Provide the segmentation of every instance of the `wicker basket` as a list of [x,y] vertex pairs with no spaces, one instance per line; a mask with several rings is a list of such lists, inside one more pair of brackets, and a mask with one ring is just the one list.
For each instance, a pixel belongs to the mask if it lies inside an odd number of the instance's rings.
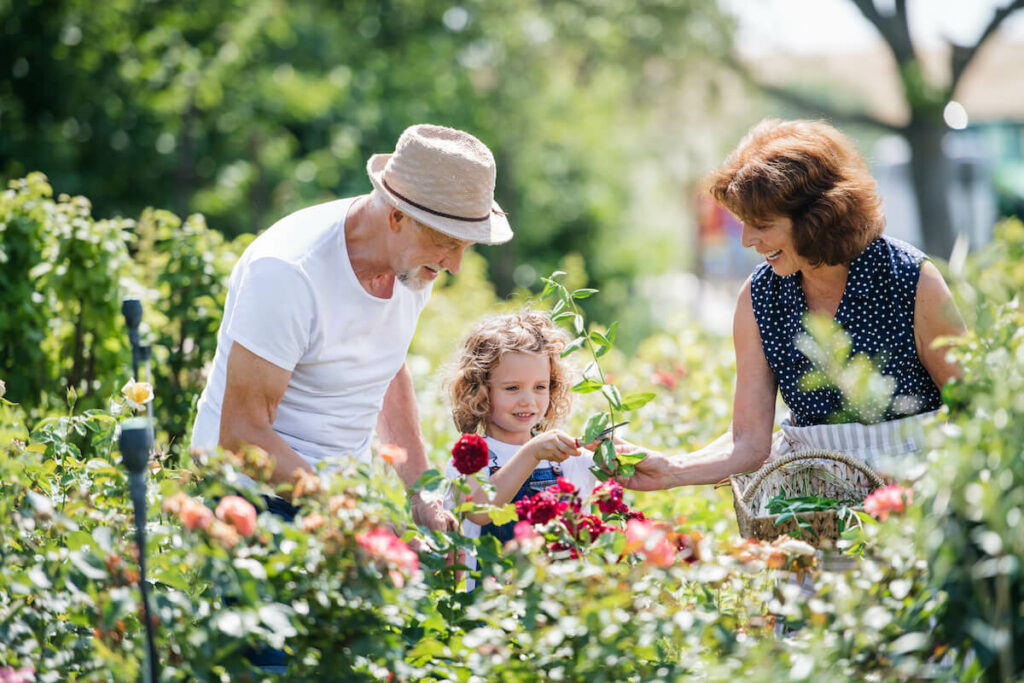
[[840,522],[837,509],[798,513],[802,525],[792,518],[776,525],[779,515],[767,514],[767,502],[777,495],[793,496],[820,496],[837,499],[861,501],[874,490],[886,485],[881,476],[861,462],[841,452],[825,450],[806,450],[792,453],[767,463],[755,472],[731,476],[730,480],[739,530],[742,536],[762,540],[772,540],[782,535],[799,530],[801,539],[819,548],[832,548],[838,539]]

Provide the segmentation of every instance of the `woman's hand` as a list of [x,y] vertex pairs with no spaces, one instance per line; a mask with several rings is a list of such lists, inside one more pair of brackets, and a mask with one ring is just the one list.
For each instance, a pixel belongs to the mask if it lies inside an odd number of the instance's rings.
[[576,444],[575,438],[558,429],[548,431],[534,437],[523,446],[522,450],[528,452],[534,459],[538,463],[542,461],[561,462],[570,457],[580,455],[580,451]]
[[614,443],[616,454],[631,455],[639,453],[646,453],[647,457],[635,465],[635,474],[630,477],[616,477],[617,481],[626,488],[637,490],[657,490],[671,488],[666,478],[671,468],[671,461],[661,453],[632,443],[615,436]]
[[666,489],[674,486],[670,477],[673,465],[670,459],[660,452],[644,449],[628,442],[615,440],[616,452],[624,454],[633,454],[639,452],[646,452],[648,456],[635,465],[635,474],[629,477],[615,477],[623,487],[634,490],[646,491]]

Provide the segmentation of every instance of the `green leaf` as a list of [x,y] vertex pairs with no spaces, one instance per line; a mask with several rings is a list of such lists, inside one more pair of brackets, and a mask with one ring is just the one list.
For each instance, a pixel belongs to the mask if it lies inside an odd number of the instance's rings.
[[574,332],[578,335],[584,335],[585,333],[583,316],[579,314],[574,314],[572,321],[572,325]]
[[80,571],[87,579],[96,580],[102,580],[106,578],[107,574],[106,569],[99,564],[99,560],[92,555],[81,552],[73,552],[70,557],[72,565]]
[[588,288],[582,288],[575,290],[572,294],[572,298],[579,300],[589,298],[595,294],[600,290]]
[[637,410],[648,403],[656,397],[656,393],[646,392],[635,392],[628,394],[622,398],[622,410],[627,411]]
[[590,393],[600,390],[603,385],[599,382],[592,380],[585,379],[570,388],[572,392],[583,394]]
[[614,344],[616,337],[618,326],[619,325],[618,321],[614,321],[609,328],[605,336],[608,340],[610,344]]
[[614,409],[618,410],[622,410],[622,403],[621,396],[618,389],[614,385],[606,384],[601,387],[601,392],[607,399]]
[[591,443],[597,436],[602,431],[609,425],[610,415],[606,412],[601,412],[592,415],[588,418],[584,426],[584,434],[583,443]]
[[582,347],[586,341],[586,337],[578,337],[572,341],[566,347],[561,353],[561,357],[565,357]]
[[565,302],[559,299],[553,307],[550,314],[553,320],[558,320],[561,313],[565,312],[566,306]]
[[499,526],[514,521],[519,518],[514,504],[508,504],[503,506],[490,506],[487,512],[488,516],[494,524]]
[[636,465],[647,457],[647,453],[642,452],[628,454],[618,453],[616,456],[620,463],[624,465]]

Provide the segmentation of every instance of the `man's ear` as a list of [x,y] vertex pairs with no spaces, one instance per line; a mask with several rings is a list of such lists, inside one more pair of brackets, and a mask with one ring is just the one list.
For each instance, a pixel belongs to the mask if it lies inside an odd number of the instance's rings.
[[388,211],[388,227],[397,234],[401,229],[400,221],[407,216],[399,209],[391,206]]

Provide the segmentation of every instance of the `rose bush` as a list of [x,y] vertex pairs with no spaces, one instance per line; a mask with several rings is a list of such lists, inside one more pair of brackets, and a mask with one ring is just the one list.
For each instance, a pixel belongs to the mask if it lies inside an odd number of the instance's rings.
[[[952,265],[950,281],[973,331],[954,349],[969,378],[946,389],[947,410],[929,433],[930,450],[922,462],[905,462],[897,479],[915,495],[875,499],[890,513],[883,524],[865,513],[845,534],[840,553],[819,557],[800,541],[784,538],[770,544],[737,539],[728,491],[709,488],[636,494],[605,482],[588,502],[562,483],[523,505],[514,540],[501,549],[493,538],[469,539],[457,533],[423,533],[423,543],[409,545],[414,532],[404,488],[389,465],[302,476],[295,488],[299,516],[290,524],[266,511],[267,487],[245,488],[242,473],[259,478],[267,463],[259,452],[182,458],[187,441],[158,449],[149,472],[148,575],[164,680],[263,680],[277,677],[250,665],[249,656],[261,648],[283,649],[288,656],[284,680],[605,680],[1014,680],[1021,676],[1024,635],[1017,612],[1024,590],[1020,572],[1024,429],[1024,328],[1019,295],[1024,289],[1024,226],[1008,221],[992,247]],[[0,408],[0,676],[41,680],[136,680],[146,662],[132,516],[115,437],[126,373],[108,369],[88,400],[68,406],[58,370],[28,377],[75,325],[63,318],[49,341],[31,337],[33,318],[19,308],[18,366]],[[657,396],[630,414],[629,439],[666,450],[697,447],[726,429],[734,369],[728,342],[688,324],[647,338],[629,357],[610,345],[610,331],[590,325],[602,365],[599,388],[581,394],[573,434],[598,427],[585,418],[657,385]],[[162,288],[216,280],[192,323],[168,327],[167,355],[158,352],[152,394],[157,414],[172,412],[175,426],[157,439],[161,445],[187,421],[201,359],[208,351],[229,250],[195,221],[185,227],[151,215],[152,225],[136,233],[159,254],[182,253],[184,271],[163,259],[148,276]],[[431,308],[451,317],[414,346],[409,365],[416,379],[426,439],[438,470],[446,465],[453,433],[433,372],[465,327],[496,301],[484,282],[479,259],[471,255],[455,284],[438,283]],[[31,256],[13,236],[43,240],[51,209],[89,222],[80,203],[57,209],[34,177],[4,196],[4,253],[26,273],[47,258],[99,248],[78,243]],[[466,592],[452,553],[473,551],[481,561],[476,591]],[[445,481],[436,471],[420,479],[423,498],[439,497]],[[582,284],[565,290],[562,312],[577,314],[574,295],[588,296]],[[106,351],[127,361],[123,342],[112,343]],[[179,350],[177,371],[161,374]],[[53,274],[53,288],[73,284]],[[78,309],[55,306],[57,317]]]

